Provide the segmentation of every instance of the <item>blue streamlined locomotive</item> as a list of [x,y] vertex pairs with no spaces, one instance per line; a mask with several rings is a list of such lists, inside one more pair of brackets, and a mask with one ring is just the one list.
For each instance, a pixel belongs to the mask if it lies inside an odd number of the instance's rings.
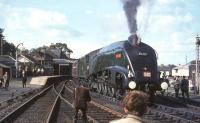
[[121,97],[128,90],[136,89],[137,90],[141,90],[147,92],[152,96],[156,90],[161,90],[161,86],[164,90],[167,87],[166,83],[162,83],[162,87],[160,81],[159,83],[159,78],[157,70],[157,57],[154,49],[146,44],[141,42],[137,35],[131,35],[128,40],[124,41],[116,42],[100,49],[91,52],[78,60],[77,67],[77,78],[87,80],[91,90],[96,91],[100,93],[114,97]]

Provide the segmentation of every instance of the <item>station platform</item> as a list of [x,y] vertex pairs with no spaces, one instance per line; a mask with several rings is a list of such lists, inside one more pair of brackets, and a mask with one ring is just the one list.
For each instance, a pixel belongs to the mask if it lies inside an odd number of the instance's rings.
[[38,89],[48,84],[55,83],[53,82],[58,82],[62,80],[67,79],[67,77],[65,76],[60,76],[56,75],[58,76],[42,76],[28,77],[27,80],[26,84],[26,88],[23,88],[22,83],[22,82],[21,78],[19,78],[15,79],[15,78],[10,80],[9,85],[9,86],[6,90],[4,87],[0,87],[0,104],[3,101],[7,100],[13,97],[15,97],[19,95],[23,94],[27,92],[29,92],[33,90]]
[[30,91],[36,89],[40,88],[42,86],[36,85],[31,85],[30,82],[32,79],[32,77],[28,77],[27,79],[26,88],[23,88],[21,79],[19,78],[15,79],[11,79],[9,83],[9,86],[6,90],[4,87],[0,87],[0,102],[2,102],[3,101],[19,95]]

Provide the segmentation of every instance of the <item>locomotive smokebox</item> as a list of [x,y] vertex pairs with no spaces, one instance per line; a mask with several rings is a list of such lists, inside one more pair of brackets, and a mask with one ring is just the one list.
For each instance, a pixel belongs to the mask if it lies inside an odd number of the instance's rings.
[[128,42],[133,46],[134,46],[138,45],[141,41],[140,36],[139,38],[137,34],[131,34],[128,39]]

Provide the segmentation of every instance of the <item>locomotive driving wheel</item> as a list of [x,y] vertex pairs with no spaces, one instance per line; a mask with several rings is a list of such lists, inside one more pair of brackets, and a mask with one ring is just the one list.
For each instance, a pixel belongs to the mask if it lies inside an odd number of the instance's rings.
[[108,94],[108,90],[106,85],[103,85],[103,95],[107,95]]
[[103,90],[103,86],[102,83],[99,83],[98,86],[98,93],[102,94]]
[[101,91],[100,83],[98,83],[97,88],[97,92],[100,93]]
[[110,94],[112,95],[110,96],[115,98],[116,96],[116,89],[113,87],[110,88],[111,92]]

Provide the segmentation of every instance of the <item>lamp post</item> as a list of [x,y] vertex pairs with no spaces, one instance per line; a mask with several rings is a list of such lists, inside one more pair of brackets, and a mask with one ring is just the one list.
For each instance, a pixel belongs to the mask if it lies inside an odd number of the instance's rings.
[[17,51],[19,46],[22,45],[23,47],[23,43],[19,43],[16,48],[16,65],[15,63],[16,67],[16,77],[17,79],[18,66],[18,51]]
[[199,48],[200,42],[200,38],[197,34],[196,41],[196,73],[195,77],[196,75],[195,79],[196,77],[195,82],[195,86],[198,88],[194,88],[198,90],[194,90],[198,93],[199,93]]

